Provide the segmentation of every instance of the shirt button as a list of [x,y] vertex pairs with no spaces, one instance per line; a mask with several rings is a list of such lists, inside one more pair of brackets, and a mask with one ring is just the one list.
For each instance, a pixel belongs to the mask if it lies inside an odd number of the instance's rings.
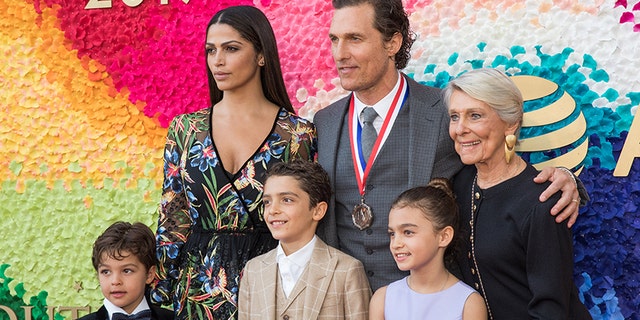
[[372,255],[373,254],[373,250],[371,249],[367,249],[366,252],[368,255]]
[[374,272],[369,270],[368,272],[367,270],[367,274],[369,277],[373,277],[374,276]]
[[479,290],[479,284],[478,283],[474,283],[476,290]]
[[288,315],[284,315],[283,318],[283,320],[289,320],[289,316]]
[[374,232],[370,229],[372,228],[368,228],[366,231],[367,236],[368,235],[370,235]]
[[471,268],[471,272],[474,276],[476,273],[474,268]]

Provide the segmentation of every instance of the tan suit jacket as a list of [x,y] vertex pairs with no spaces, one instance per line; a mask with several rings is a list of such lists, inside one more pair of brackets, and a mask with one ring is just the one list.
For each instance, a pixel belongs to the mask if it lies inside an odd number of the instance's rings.
[[282,314],[276,314],[277,279],[279,275],[276,260],[276,249],[250,260],[245,266],[240,284],[240,289],[238,301],[239,315],[239,320],[260,319],[268,320],[283,319],[297,320],[326,319],[368,319],[368,308],[371,295],[371,290],[361,262],[352,257],[347,255],[332,247],[328,246],[318,238],[309,262],[285,303]]

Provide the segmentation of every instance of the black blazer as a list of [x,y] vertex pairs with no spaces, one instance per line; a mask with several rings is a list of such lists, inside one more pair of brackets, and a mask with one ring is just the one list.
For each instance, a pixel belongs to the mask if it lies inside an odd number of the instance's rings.
[[[174,320],[174,312],[171,310],[153,305],[149,305],[152,313],[152,320]],[[108,313],[105,307],[102,306],[95,312],[84,316],[78,319],[80,320],[109,320]]]

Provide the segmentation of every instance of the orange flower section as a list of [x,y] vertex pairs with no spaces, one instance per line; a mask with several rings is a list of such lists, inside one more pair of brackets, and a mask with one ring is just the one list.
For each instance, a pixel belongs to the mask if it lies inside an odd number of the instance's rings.
[[145,105],[134,105],[127,98],[129,92],[117,92],[114,88],[110,77],[105,71],[105,67],[90,59],[78,59],[77,52],[70,47],[58,25],[56,15],[56,9],[44,8],[42,14],[38,15],[31,4],[14,1],[0,0],[0,53],[5,61],[0,73],[0,180],[17,181],[16,188],[21,192],[27,180],[45,180],[50,189],[56,181],[62,180],[68,189],[74,179],[101,189],[106,180],[127,187],[135,187],[136,181],[141,178],[155,179],[159,188],[162,172],[162,151],[166,130],[158,125],[156,120],[147,117],[140,111]]

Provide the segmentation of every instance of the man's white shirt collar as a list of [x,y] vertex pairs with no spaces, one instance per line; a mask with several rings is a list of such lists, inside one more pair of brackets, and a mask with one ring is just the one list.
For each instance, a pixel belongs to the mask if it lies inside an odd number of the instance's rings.
[[373,123],[374,126],[379,133],[383,123],[386,116],[389,111],[394,98],[397,92],[400,88],[402,74],[398,72],[397,82],[391,91],[383,98],[379,101],[373,105],[367,105],[358,99],[355,93],[353,94],[354,98],[354,103],[355,113],[357,116],[361,126],[363,125],[362,121],[359,116],[365,107],[373,107],[378,114],[378,116]]

